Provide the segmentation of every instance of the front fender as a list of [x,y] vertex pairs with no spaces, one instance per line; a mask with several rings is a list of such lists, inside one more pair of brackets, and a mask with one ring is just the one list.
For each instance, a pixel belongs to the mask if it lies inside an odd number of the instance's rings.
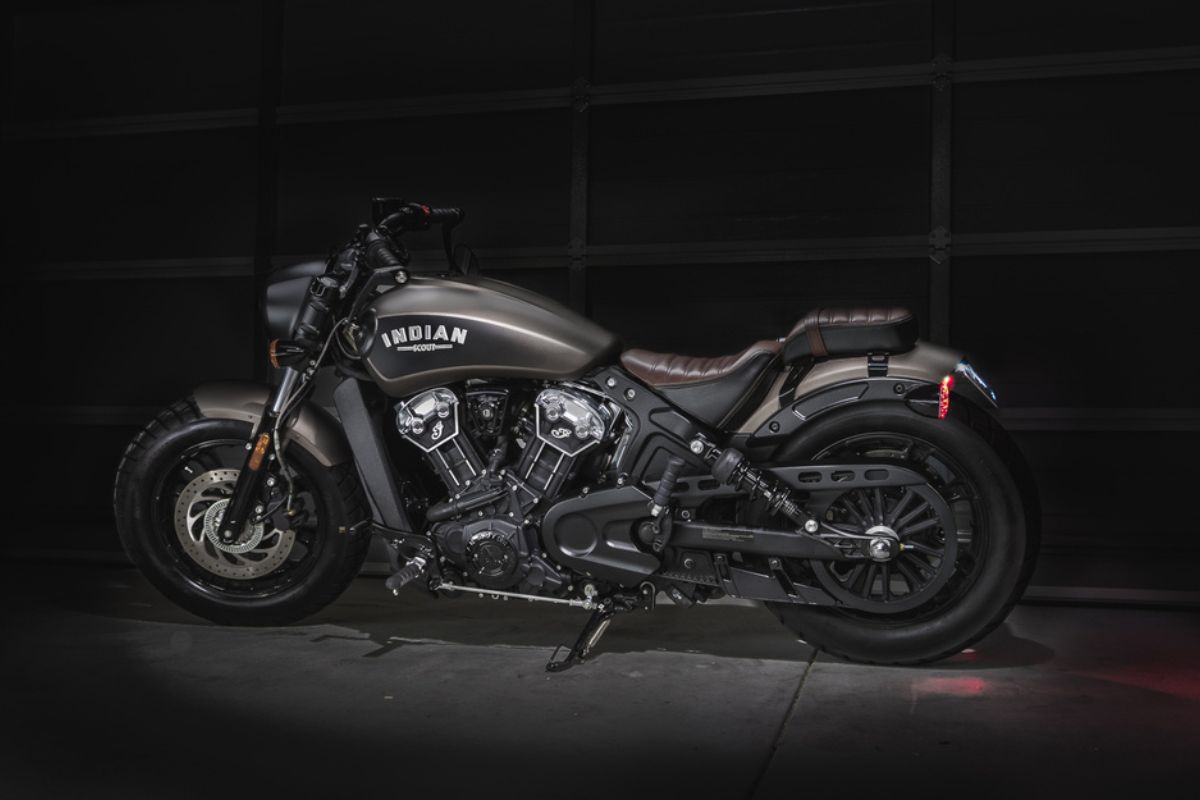
[[761,406],[752,413],[736,432],[738,439],[749,447],[772,446],[787,439],[810,420],[836,408],[863,401],[890,400],[904,402],[923,396],[932,388],[932,396],[936,407],[936,389],[946,375],[955,375],[954,393],[970,397],[980,408],[995,408],[996,400],[990,389],[964,359],[961,352],[920,340],[912,350],[889,357],[886,376],[869,375],[866,356],[859,356],[831,359],[817,364],[802,378],[790,395],[782,393],[782,384],[768,393]]
[[[240,420],[256,424],[271,393],[271,388],[263,384],[246,381],[231,381],[205,384],[196,388],[193,396],[202,416],[207,418]],[[339,421],[320,407],[307,401],[300,410],[286,437],[301,446],[324,466],[329,467],[348,462],[352,459],[350,448]]]

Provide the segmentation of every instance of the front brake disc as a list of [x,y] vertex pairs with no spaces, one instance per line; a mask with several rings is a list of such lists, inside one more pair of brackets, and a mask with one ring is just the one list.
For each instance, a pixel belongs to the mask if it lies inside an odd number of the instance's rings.
[[217,576],[241,580],[251,580],[269,574],[282,565],[291,552],[295,539],[294,531],[269,528],[263,523],[247,524],[236,541],[228,544],[221,542],[218,532],[222,515],[229,502],[239,471],[235,469],[216,469],[202,473],[187,484],[176,501],[174,517],[176,535],[184,551],[199,566]]

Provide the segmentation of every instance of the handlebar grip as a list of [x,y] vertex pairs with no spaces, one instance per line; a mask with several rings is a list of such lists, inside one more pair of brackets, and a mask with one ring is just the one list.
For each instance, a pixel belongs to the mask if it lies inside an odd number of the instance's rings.
[[427,217],[430,224],[448,224],[452,226],[460,223],[465,217],[465,212],[460,208],[455,207],[453,208],[429,208]]
[[370,243],[366,249],[366,257],[368,265],[374,269],[380,269],[392,267],[403,266],[405,261],[395,252],[391,245],[386,239],[380,238]]

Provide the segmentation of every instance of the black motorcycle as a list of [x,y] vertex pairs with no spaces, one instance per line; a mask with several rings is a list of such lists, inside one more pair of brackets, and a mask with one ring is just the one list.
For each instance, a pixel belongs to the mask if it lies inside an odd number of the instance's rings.
[[[903,309],[821,309],[806,315],[782,338],[757,342],[736,354],[707,358],[622,349],[618,339],[585,317],[528,290],[483,277],[468,250],[449,247],[462,211],[381,198],[373,203],[374,221],[327,261],[300,264],[272,274],[264,296],[274,385],[214,382],[161,412],[129,445],[118,470],[113,504],[127,554],[165,595],[199,616],[228,625],[281,625],[307,617],[334,600],[359,571],[373,536],[383,540],[392,563],[391,592],[408,586],[437,595],[515,598],[577,607],[592,612],[573,648],[546,668],[560,670],[587,658],[614,614],[653,607],[661,595],[684,607],[726,596],[762,601],[797,637],[838,656],[871,663],[915,664],[956,654],[998,626],[1024,589],[1037,553],[1037,502],[1018,451],[992,415],[996,395],[959,352],[918,340],[916,318]],[[441,225],[450,269],[438,276],[410,274],[402,234]],[[311,400],[317,373],[328,366],[337,377],[332,414]]]

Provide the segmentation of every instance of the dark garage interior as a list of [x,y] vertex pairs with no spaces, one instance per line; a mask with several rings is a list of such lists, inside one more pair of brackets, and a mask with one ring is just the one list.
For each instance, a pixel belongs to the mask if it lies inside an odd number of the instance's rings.
[[[768,797],[815,790],[834,797],[898,791],[984,796],[1114,794],[1195,779],[1200,727],[1200,541],[1193,507],[1200,428],[1193,305],[1200,238],[1200,15],[1193,3],[1144,0],[626,2],[597,0],[519,3],[112,2],[18,2],[4,12],[5,327],[9,344],[10,533],[5,539],[5,797],[369,794],[430,790],[452,795]],[[1040,497],[1041,544],[1033,580],[1009,621],[970,651],[924,668],[866,667],[816,653],[747,601],[617,619],[593,662],[560,676],[543,675],[543,661],[582,624],[577,610],[387,594],[376,555],[344,598],[299,627],[219,628],[174,607],[131,568],[114,530],[112,480],[125,445],[158,410],[210,379],[270,380],[259,294],[273,269],[325,256],[369,219],[370,198],[384,194],[468,210],[456,237],[478,253],[483,274],[546,294],[619,334],[628,346],[715,357],[782,334],[813,308],[904,305],[919,317],[921,338],[964,351],[998,390],[1001,421],[1025,455]],[[414,272],[444,270],[438,237],[413,236]]]

